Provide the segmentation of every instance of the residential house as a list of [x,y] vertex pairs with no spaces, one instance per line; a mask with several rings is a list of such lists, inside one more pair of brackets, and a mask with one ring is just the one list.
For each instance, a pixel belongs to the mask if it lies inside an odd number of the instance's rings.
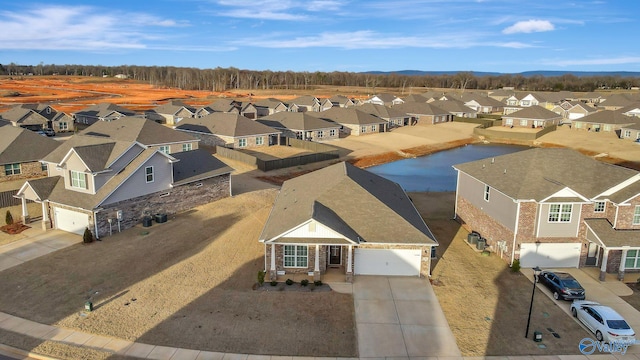
[[507,97],[503,100],[505,104],[503,108],[503,113],[504,115],[508,115],[515,112],[520,110],[524,108],[520,105],[520,99],[519,101],[518,97],[514,94],[508,97]]
[[258,101],[253,104],[255,106],[257,113],[257,117],[267,116],[275,113],[284,111],[288,111],[288,105],[281,101],[277,99],[273,98],[263,99]]
[[411,116],[393,107],[389,107],[382,105],[369,103],[358,106],[357,109],[366,113],[370,114],[387,121],[387,129],[403,126],[409,125],[411,120]]
[[511,90],[504,89],[497,89],[499,90],[491,91],[488,93],[488,97],[492,98],[500,102],[506,103],[506,99],[507,99],[514,95],[515,93],[512,88]]
[[42,205],[42,228],[46,229],[51,227],[81,235],[88,227],[97,239],[139,224],[144,216],[160,213],[171,215],[230,195],[230,172],[233,170],[204,150],[195,150],[176,153],[170,155],[135,141],[122,141],[96,136],[74,135],[41,160],[48,165],[48,177],[27,181],[15,195],[22,199],[23,217],[29,218],[26,201],[31,200]]
[[387,121],[362,111],[357,107],[343,108],[335,107],[324,111],[316,113],[308,113],[311,115],[324,120],[332,122],[341,126],[341,132],[347,135],[361,136],[386,131]]
[[260,118],[256,121],[262,124],[282,132],[282,136],[303,140],[316,141],[334,140],[339,138],[340,125],[330,121],[324,120],[306,113],[292,112],[279,112],[274,114]]
[[596,112],[589,115],[572,121],[572,129],[599,132],[608,132],[619,131],[624,127],[636,124],[640,121],[638,118],[624,115],[618,111],[605,110]]
[[136,116],[135,112],[112,103],[101,103],[85,108],[72,114],[76,123],[90,125],[98,121],[108,121],[117,119],[126,116]]
[[115,120],[96,122],[78,134],[128,142],[138,142],[146,147],[156,149],[166,154],[174,154],[180,152],[195,150],[199,148],[198,144],[199,140],[195,137],[160,124],[152,120],[139,117],[123,117]]
[[257,119],[257,110],[253,104],[249,103],[243,103],[243,102],[230,99],[219,99],[210,104],[209,104],[198,109],[196,111],[195,117],[202,117],[211,114],[215,112],[221,112],[236,113],[241,115],[250,119]]
[[578,119],[594,113],[598,110],[585,103],[578,101],[564,101],[550,109],[563,117],[563,123],[569,122],[570,124],[572,120]]
[[371,103],[380,105],[391,106],[401,104],[404,102],[402,99],[392,94],[386,93],[380,93],[382,94],[374,95],[365,101],[365,103]]
[[0,174],[0,182],[22,179],[42,177],[47,175],[47,167],[39,161],[44,157],[59,146],[60,142],[40,135],[32,131],[18,127],[6,125],[0,127],[0,164],[2,167]]
[[464,103],[464,105],[473,109],[478,113],[485,114],[502,113],[504,109],[504,103],[501,102],[490,97],[481,95],[476,93],[466,93],[462,95],[462,100]]
[[411,94],[401,99],[406,103],[407,102],[426,102],[431,98],[428,98],[420,94]]
[[477,118],[477,111],[467,106],[461,100],[437,100],[430,103],[430,104],[446,111],[455,116],[463,118]]
[[629,116],[640,117],[640,102],[634,102],[634,103],[627,106],[618,110],[618,112],[622,113],[624,115]]
[[186,118],[191,118],[195,117],[197,109],[195,107],[184,104],[182,101],[175,100],[156,107],[145,112],[147,118],[162,124],[175,125]]
[[412,103],[406,103],[394,106],[393,108],[411,116],[412,120],[412,124],[420,123],[427,124],[436,124],[446,122],[453,121],[454,115],[453,115],[447,111],[429,103],[422,103],[414,102]]
[[550,268],[594,266],[600,268],[602,281],[606,273],[619,273],[640,271],[640,173],[634,170],[598,161],[571,149],[549,148],[538,148],[466,163],[454,165],[458,175],[456,195],[455,217],[469,229],[479,232],[497,254],[511,264],[518,258],[522,267],[535,267]]
[[269,279],[284,278],[291,274],[305,274],[318,281],[328,272],[344,273],[346,281],[351,282],[354,275],[430,276],[430,259],[433,247],[439,244],[402,188],[398,184],[345,162],[341,162],[284,182],[259,239],[265,249],[265,269]]
[[37,104],[24,104],[16,105],[6,112],[0,114],[0,118],[10,121],[13,125],[27,128],[31,130],[52,129],[56,132],[61,132],[74,131],[74,127],[73,118],[63,112],[57,111],[49,105],[43,104]]
[[[348,107],[355,106],[355,104],[353,100],[343,95],[335,95],[331,97],[322,102],[322,111],[326,110],[332,107]],[[327,100],[331,105],[332,106],[328,106]]]
[[612,110],[617,110],[628,106],[633,104],[637,100],[628,94],[622,93],[616,93],[618,94],[613,94],[604,98],[601,102],[597,104],[597,109]]
[[522,127],[537,128],[557,125],[562,121],[562,116],[552,111],[537,105],[532,105],[534,106],[527,107],[508,115],[502,116],[502,125],[512,127]]
[[289,106],[288,111],[295,112],[301,112],[314,111],[316,112],[321,111],[321,102],[318,98],[308,95],[304,95],[306,96],[301,96],[294,99],[289,102]]
[[580,94],[576,96],[576,100],[589,104],[596,105],[601,102],[604,98],[605,97],[601,94],[596,92],[587,92],[589,93]]
[[629,139],[638,142],[640,142],[640,122],[636,122],[636,123],[628,125],[621,126],[620,131],[620,138],[623,139]]
[[185,119],[178,124],[175,129],[200,139],[202,144],[212,146],[223,146],[233,148],[248,148],[269,146],[278,144],[280,131],[253,120],[247,118],[239,114],[215,112],[211,114],[200,118],[193,118]]

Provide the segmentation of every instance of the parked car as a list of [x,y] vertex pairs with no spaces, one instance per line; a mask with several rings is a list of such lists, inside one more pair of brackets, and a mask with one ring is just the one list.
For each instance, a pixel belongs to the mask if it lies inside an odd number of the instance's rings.
[[592,301],[576,300],[571,305],[571,311],[574,317],[577,317],[589,330],[595,334],[597,340],[609,343],[628,344],[634,344],[636,340],[634,331],[629,325],[616,311],[611,308]]
[[573,276],[567,273],[550,271],[545,270],[540,273],[538,277],[538,282],[546,286],[552,292],[554,299],[571,300],[585,300],[585,290]]
[[54,130],[49,128],[46,128],[42,130],[46,136],[51,137],[55,136],[55,132]]

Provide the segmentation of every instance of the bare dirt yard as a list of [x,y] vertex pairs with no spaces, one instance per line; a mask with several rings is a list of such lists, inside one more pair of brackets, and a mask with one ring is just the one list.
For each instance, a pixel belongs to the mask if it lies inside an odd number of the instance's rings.
[[[33,260],[2,272],[0,279],[0,311],[42,323],[144,343],[222,352],[295,356],[357,357],[353,299],[351,295],[328,291],[253,291],[259,270],[264,268],[263,247],[257,240],[275,199],[276,190],[258,190],[218,201],[170,218],[168,222],[147,228],[136,227],[87,245],[79,244]],[[83,312],[85,301],[93,301],[95,311]]]
[[[564,312],[550,299],[540,293],[535,298],[528,340],[524,337],[533,284],[519,272],[511,272],[507,264],[495,255],[483,256],[466,243],[467,231],[453,219],[455,193],[409,193],[411,198],[440,243],[432,275],[433,287],[463,356],[498,356],[579,354],[578,345],[580,340],[589,335],[580,325]],[[543,343],[538,343],[531,340],[534,329],[543,332]],[[553,337],[552,332],[556,332],[561,338]]]

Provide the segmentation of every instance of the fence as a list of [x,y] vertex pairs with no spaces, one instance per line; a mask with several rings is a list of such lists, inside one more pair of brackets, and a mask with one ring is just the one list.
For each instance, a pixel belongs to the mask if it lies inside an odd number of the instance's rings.
[[286,145],[314,152],[313,154],[308,154],[280,159],[268,160],[263,160],[251,155],[232,149],[219,146],[216,146],[216,152],[221,156],[255,166],[262,171],[268,171],[283,168],[298,166],[316,162],[340,158],[339,157],[338,149],[329,145],[295,139],[291,138],[286,138]]
[[15,190],[11,190],[0,192],[0,208],[2,208],[14,206],[21,205],[21,200],[13,197],[20,190],[16,189],[13,189]]
[[489,118],[471,118],[455,117],[454,120],[456,122],[462,122],[467,123],[478,124],[480,129],[481,128],[483,129],[488,128],[501,124],[501,120],[496,120]]
[[533,141],[544,135],[557,129],[557,125],[552,125],[545,128],[541,130],[536,132],[532,132],[502,131],[497,131],[489,129],[478,128],[474,128],[474,134],[479,136],[483,136],[488,139],[495,138],[507,139],[523,141]]

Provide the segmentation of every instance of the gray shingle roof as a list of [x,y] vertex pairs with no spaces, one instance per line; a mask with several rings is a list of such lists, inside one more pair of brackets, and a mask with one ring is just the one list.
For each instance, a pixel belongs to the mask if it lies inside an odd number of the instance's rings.
[[447,111],[451,113],[476,113],[478,112],[465,105],[462,101],[454,100],[437,100],[430,103],[437,107]]
[[640,122],[640,118],[632,117],[624,115],[618,111],[606,110],[595,112],[578,119],[573,120],[576,121],[594,123],[610,124],[619,125],[628,125],[635,124]]
[[233,169],[204,150],[199,149],[195,150],[171,154],[180,161],[173,164],[174,184],[176,186],[182,185],[193,182],[200,181],[224,174],[232,173]]
[[436,106],[427,103],[410,102],[393,106],[395,109],[408,114],[425,115],[435,115],[433,116],[448,115],[449,112]]
[[640,230],[619,230],[613,229],[612,224],[606,219],[586,219],[584,220],[587,225],[598,237],[606,247],[611,248],[627,246],[634,247],[640,247]]
[[239,114],[231,113],[224,113],[216,112],[200,118],[190,118],[182,120],[176,127],[177,130],[191,131],[200,133],[211,134],[234,137],[238,137],[279,133],[279,131],[256,121],[247,118]]
[[183,132],[177,131],[161,124],[139,117],[123,117],[116,120],[96,122],[80,133],[80,135],[87,136],[95,136],[114,140],[127,141],[136,141],[147,146],[156,146],[160,144],[164,144],[188,142],[196,142],[196,138]]
[[365,104],[358,106],[357,109],[369,114],[376,116],[383,119],[401,118],[408,117],[408,115],[394,107],[390,107],[383,105],[369,103],[365,103]]
[[333,107],[333,108],[320,112],[311,112],[309,115],[322,119],[334,122],[340,124],[353,124],[358,125],[381,124],[386,123],[386,121],[377,117],[359,110],[355,107],[344,108],[340,107]]
[[28,108],[20,107],[14,107],[0,114],[0,118],[5,119],[3,120],[14,122],[20,125],[41,125],[46,126],[49,120],[34,110]]
[[340,128],[338,124],[309,115],[307,112],[279,112],[257,119],[256,121],[270,127],[277,129],[288,129],[294,131],[309,131],[325,129],[335,129]]
[[549,120],[560,119],[563,117],[556,113],[543,107],[536,105],[534,105],[529,107],[525,107],[504,117],[514,118],[521,119],[526,119]]
[[40,200],[48,199],[51,193],[56,186],[58,182],[64,179],[60,176],[54,176],[52,177],[48,177],[37,179],[27,181],[28,185],[32,188]]
[[177,100],[173,100],[165,104],[155,107],[149,111],[159,114],[165,114],[174,115],[182,109],[184,108],[193,114],[196,112],[196,108],[185,104],[181,101]]
[[133,111],[125,108],[112,103],[99,103],[76,112],[73,114],[99,118],[107,116],[115,112],[119,113],[125,116],[133,116],[137,114]]
[[60,144],[59,142],[40,135],[32,131],[8,125],[0,127],[0,165],[18,163],[31,162],[40,161],[57,148]]
[[481,160],[454,165],[455,168],[490,186],[516,200],[532,200],[540,201],[567,187],[588,199],[592,199],[608,189],[636,175],[637,171],[601,162],[581,154],[575,150],[554,148],[538,148]]
[[260,241],[269,241],[309,220],[313,219],[338,232],[354,243],[407,244],[433,245],[437,243],[433,235],[422,219],[406,194],[398,184],[344,162],[342,162],[287,181],[283,185],[260,237]]
[[42,160],[51,163],[59,164],[69,152],[73,148],[80,148],[93,145],[100,145],[114,143],[113,147],[97,147],[91,151],[101,150],[102,151],[109,151],[108,157],[105,163],[109,164],[119,157],[125,151],[132,146],[132,142],[113,140],[113,139],[90,136],[75,135],[70,138],[59,145],[56,149],[45,156]]

